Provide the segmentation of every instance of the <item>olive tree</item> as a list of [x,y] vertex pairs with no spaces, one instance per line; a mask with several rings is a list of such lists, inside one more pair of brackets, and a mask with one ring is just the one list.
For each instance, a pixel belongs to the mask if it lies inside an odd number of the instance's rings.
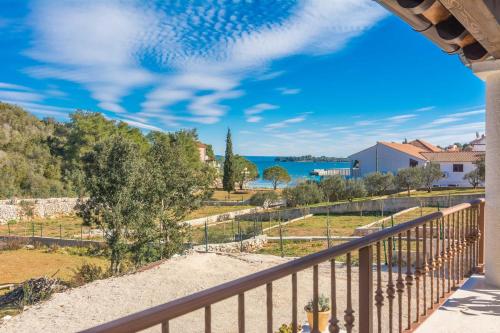
[[392,173],[386,173],[374,172],[367,175],[363,178],[365,186],[367,192],[370,196],[377,195],[381,195],[385,193],[389,190],[394,186],[394,177]]
[[346,182],[345,178],[340,175],[335,175],[326,177],[321,180],[319,185],[323,192],[325,197],[328,201],[333,202],[340,200],[345,197]]
[[421,168],[413,167],[410,168],[402,169],[398,171],[395,178],[398,188],[406,190],[409,197],[411,194],[411,190],[416,188],[420,186],[422,182],[421,177]]
[[234,170],[234,180],[238,185],[240,190],[244,189],[245,184],[251,181],[258,179],[259,176],[257,167],[255,164],[244,157],[239,155],[235,155],[233,160]]
[[431,163],[429,163],[424,166],[420,168],[421,178],[421,185],[425,187],[429,193],[432,191],[432,185],[437,181],[443,177],[443,173],[442,172],[439,164]]

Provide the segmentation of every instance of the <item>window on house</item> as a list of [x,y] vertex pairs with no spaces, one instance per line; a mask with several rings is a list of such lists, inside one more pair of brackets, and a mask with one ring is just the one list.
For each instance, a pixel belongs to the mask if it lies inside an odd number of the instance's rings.
[[453,164],[453,172],[463,172],[463,164]]
[[409,165],[411,167],[417,167],[418,165],[418,161],[411,159],[410,158]]

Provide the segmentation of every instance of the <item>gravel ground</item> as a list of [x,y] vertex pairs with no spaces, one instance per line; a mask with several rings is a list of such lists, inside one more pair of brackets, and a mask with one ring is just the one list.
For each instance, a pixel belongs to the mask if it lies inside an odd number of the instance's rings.
[[[49,300],[39,305],[31,307],[0,326],[0,332],[72,332],[97,325],[219,284],[290,260],[273,256],[250,254],[235,255],[193,254],[172,259],[154,268],[134,274],[98,281],[55,295]],[[247,332],[264,332],[266,328],[266,299],[264,285],[245,294]],[[291,319],[291,278],[287,277],[273,283],[274,325],[276,329],[283,323],[289,323]],[[237,296],[212,306],[212,331],[217,332],[237,332]],[[171,332],[204,332],[204,310],[199,310],[171,321]],[[312,268],[298,273],[298,297],[299,319],[302,323],[305,319],[305,314],[301,307],[312,297]],[[339,266],[337,270],[338,305],[339,315],[343,323],[343,316],[346,305],[346,288],[345,267]],[[320,291],[329,297],[330,264],[320,264]],[[353,306],[357,314],[357,273],[357,269],[353,267]],[[159,326],[147,331],[160,332]],[[387,325],[387,318],[383,318],[383,325]],[[388,316],[385,310],[382,317]]]

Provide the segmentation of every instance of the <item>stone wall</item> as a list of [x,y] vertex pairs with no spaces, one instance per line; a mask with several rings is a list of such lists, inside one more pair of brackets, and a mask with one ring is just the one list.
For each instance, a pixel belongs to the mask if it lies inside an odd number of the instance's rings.
[[265,221],[281,219],[285,221],[309,214],[325,214],[328,212],[331,214],[336,214],[370,212],[378,212],[383,211],[388,213],[392,212],[396,212],[416,206],[431,207],[448,207],[472,201],[480,198],[484,198],[484,194],[468,194],[464,195],[444,196],[420,197],[403,197],[369,200],[347,203],[341,203],[316,207],[298,208],[294,208],[278,211],[268,211],[250,214],[239,215],[236,219],[245,220],[252,220]]
[[209,216],[195,219],[184,221],[183,222],[191,226],[201,226],[205,224],[205,223],[212,224],[233,219],[240,215],[254,214],[264,209],[260,207],[254,207],[256,208],[251,208],[230,212],[214,215]]
[[87,240],[63,239],[51,237],[41,237],[37,236],[33,237],[19,236],[0,236],[0,241],[6,242],[16,240],[26,244],[40,243],[46,246],[57,245],[61,247],[99,247],[104,248],[107,244],[103,241]]
[[[260,248],[267,243],[267,235],[261,235],[254,238],[247,239],[240,242],[221,243],[215,244],[208,244],[208,252],[230,253],[245,252],[250,252]],[[193,250],[200,252],[206,252],[207,248],[206,245],[198,245],[193,247]]]
[[33,217],[39,217],[44,218],[65,215],[71,214],[75,212],[75,207],[78,201],[78,198],[50,198],[46,199],[22,199],[0,200],[0,224],[4,224],[11,220],[21,220],[26,218],[30,215],[29,210],[33,215]]

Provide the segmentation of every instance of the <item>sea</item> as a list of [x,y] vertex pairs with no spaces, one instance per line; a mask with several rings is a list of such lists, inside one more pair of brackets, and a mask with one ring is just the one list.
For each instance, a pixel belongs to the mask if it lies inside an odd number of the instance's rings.
[[287,170],[291,178],[291,182],[287,184],[283,184],[279,187],[293,186],[302,180],[319,180],[319,176],[312,176],[308,174],[314,169],[348,168],[350,167],[350,162],[279,162],[275,161],[276,156],[246,156],[244,157],[256,164],[259,174],[259,179],[251,182],[247,185],[250,188],[272,188],[272,183],[263,179],[262,178],[263,171],[267,168],[278,164]]

